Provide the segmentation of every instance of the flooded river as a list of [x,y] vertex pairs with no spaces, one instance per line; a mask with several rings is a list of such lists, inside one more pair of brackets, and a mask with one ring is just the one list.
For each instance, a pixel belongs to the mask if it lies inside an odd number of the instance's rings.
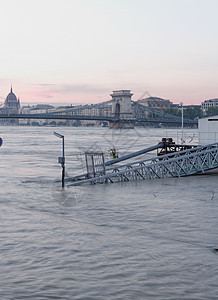
[[[54,130],[65,136],[66,170],[68,175],[75,175],[84,171],[84,149],[100,149],[109,155],[108,150],[115,146],[120,155],[143,149],[157,143],[166,135],[166,129],[157,129],[111,130],[107,128],[81,128],[70,127],[66,128],[38,127],[2,127],[0,129],[0,137],[4,140],[0,152],[0,279],[0,299],[7,299],[190,299],[217,299],[218,291],[218,250],[218,174],[202,175],[180,178],[146,180],[122,183],[84,186],[61,189],[60,182],[56,182],[61,176],[61,168],[56,159],[61,155],[61,140],[53,135]],[[167,135],[176,136],[176,130],[169,130]]]

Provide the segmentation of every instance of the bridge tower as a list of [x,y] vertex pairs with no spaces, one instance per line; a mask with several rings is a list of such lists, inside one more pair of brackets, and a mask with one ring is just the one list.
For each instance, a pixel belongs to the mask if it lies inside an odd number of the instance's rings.
[[110,128],[134,128],[134,124],[133,121],[129,120],[129,121],[127,120],[132,118],[131,99],[132,95],[133,95],[130,90],[118,90],[109,95],[111,95],[113,101],[112,104],[112,116],[115,117],[119,118],[119,121],[111,122],[110,123]]

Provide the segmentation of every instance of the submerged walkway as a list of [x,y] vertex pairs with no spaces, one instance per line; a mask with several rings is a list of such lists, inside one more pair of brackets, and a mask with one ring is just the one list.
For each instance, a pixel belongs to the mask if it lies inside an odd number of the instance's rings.
[[85,174],[65,179],[66,186],[70,186],[86,184],[109,183],[122,182],[136,180],[142,180],[158,178],[181,177],[204,173],[209,170],[214,169],[218,167],[218,143],[216,143],[204,146],[193,147],[190,149],[170,153],[163,155],[159,155],[154,158],[134,161],[124,164],[120,164],[121,161],[131,160],[133,157],[137,157],[136,153],[140,155],[158,148],[160,148],[164,145],[161,143],[157,145],[134,153],[108,162],[104,162],[104,158],[102,153],[86,153],[86,163],[89,159],[92,162],[91,169],[89,163],[87,166],[87,173]]

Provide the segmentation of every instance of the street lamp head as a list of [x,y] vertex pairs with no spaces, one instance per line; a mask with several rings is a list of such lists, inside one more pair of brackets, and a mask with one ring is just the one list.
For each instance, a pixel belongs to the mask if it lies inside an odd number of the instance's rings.
[[53,134],[58,137],[61,138],[65,137],[64,136],[56,132],[53,133]]
[[183,106],[183,102],[180,102],[180,106]]

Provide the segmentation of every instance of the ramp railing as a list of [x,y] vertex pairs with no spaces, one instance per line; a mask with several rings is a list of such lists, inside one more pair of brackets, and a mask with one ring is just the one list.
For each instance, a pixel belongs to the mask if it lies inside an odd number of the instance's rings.
[[115,165],[109,167],[103,163],[103,157],[101,157],[101,163],[95,167],[97,171],[99,167],[99,173],[95,171],[89,171],[91,175],[81,177],[78,182],[75,176],[69,180],[68,186],[89,183],[93,184],[100,183],[132,181],[132,180],[161,178],[172,177],[180,177],[193,175],[203,173],[207,171],[218,167],[218,143],[214,143],[206,146],[201,146],[194,148],[159,156],[149,159],[140,160],[122,165]]

